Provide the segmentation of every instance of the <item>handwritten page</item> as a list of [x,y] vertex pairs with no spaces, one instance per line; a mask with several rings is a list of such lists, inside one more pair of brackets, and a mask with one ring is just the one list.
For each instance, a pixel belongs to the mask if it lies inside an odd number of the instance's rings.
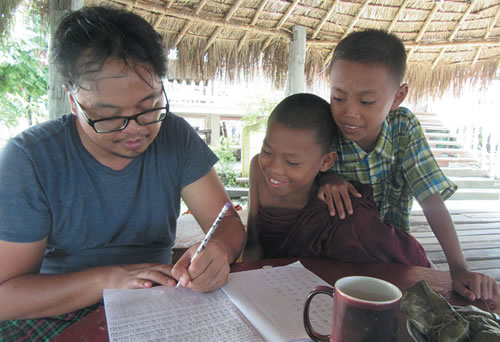
[[[303,307],[307,296],[312,289],[320,285],[330,285],[303,266],[300,261],[286,266],[260,269],[229,274],[229,282],[222,288],[226,294],[256,328],[266,341],[284,341],[305,340],[309,339],[303,324]],[[333,307],[333,302],[331,298],[325,295],[319,295],[314,298],[310,306],[310,315],[311,323],[315,330],[323,334],[331,334],[331,322]]]
[[[268,341],[290,341],[309,340],[303,326],[302,311],[307,295],[314,287],[328,284],[298,262],[287,266],[260,269],[229,274],[229,281],[223,288],[210,293],[200,294],[189,289],[179,288],[154,287],[149,289],[121,290],[104,290],[104,301],[109,335],[112,342],[125,341],[231,341],[239,342]],[[310,317],[314,330],[327,335],[331,330],[332,300],[326,295],[314,297],[310,307]]]
[[221,290],[206,294],[199,294],[189,289],[179,288],[154,287],[149,289],[119,290],[104,290],[104,300],[109,337],[111,342],[126,341],[215,341],[239,341],[243,342],[264,341],[241,313]]

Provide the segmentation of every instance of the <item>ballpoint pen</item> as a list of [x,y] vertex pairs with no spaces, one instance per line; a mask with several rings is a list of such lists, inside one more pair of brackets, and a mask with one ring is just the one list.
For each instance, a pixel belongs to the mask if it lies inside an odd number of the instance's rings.
[[[219,224],[226,213],[230,206],[230,202],[227,202],[223,207],[209,230],[193,256],[190,262],[192,263],[195,258],[202,252],[211,238],[213,234],[216,230]],[[179,281],[176,286],[177,289],[180,285],[181,285]]]

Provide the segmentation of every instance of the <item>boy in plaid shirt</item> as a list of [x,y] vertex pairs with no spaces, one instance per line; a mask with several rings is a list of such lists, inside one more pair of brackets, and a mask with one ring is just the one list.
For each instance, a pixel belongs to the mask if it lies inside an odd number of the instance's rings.
[[500,292],[495,280],[485,275],[469,271],[451,218],[444,203],[458,188],[442,172],[433,156],[417,117],[409,110],[400,106],[408,93],[408,84],[402,84],[406,67],[406,53],[404,45],[397,37],[382,30],[366,30],[350,34],[337,45],[330,66],[331,111],[340,133],[334,143],[334,149],[338,153],[337,161],[327,174],[323,175],[318,196],[328,204],[331,216],[337,214],[342,218],[353,213],[349,193],[359,197],[360,195],[350,182],[357,181],[372,186],[374,198],[384,223],[393,224],[408,231],[413,197],[419,202],[432,230],[441,244],[448,261],[454,289],[469,300],[490,299]]

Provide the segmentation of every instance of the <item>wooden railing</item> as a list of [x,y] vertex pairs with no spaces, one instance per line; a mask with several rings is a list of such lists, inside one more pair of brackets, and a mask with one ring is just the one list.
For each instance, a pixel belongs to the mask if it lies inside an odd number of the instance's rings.
[[164,84],[165,90],[169,99],[170,103],[179,106],[205,106],[215,110],[221,107],[226,107],[238,112],[242,111],[236,107],[238,107],[239,101],[238,97],[233,96],[232,91],[233,91],[230,87],[209,81],[207,85],[200,83],[181,81],[183,82],[173,81],[165,81]]

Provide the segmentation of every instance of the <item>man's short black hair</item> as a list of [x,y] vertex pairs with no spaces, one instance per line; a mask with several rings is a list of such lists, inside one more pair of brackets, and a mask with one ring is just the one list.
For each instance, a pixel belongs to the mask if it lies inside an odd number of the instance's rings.
[[404,79],[406,68],[406,61],[407,57],[405,48],[403,42],[395,35],[383,30],[371,29],[366,30],[355,32],[348,35],[338,43],[335,49],[333,57],[331,62],[330,67],[338,60],[352,61],[367,64],[381,65],[386,67],[392,73],[399,86]]
[[108,58],[115,58],[123,61],[133,67],[140,63],[150,66],[152,72],[161,77],[166,76],[166,54],[163,44],[162,38],[146,20],[131,12],[107,6],[91,6],[82,8],[66,15],[60,23],[55,34],[51,50],[51,58],[57,66],[63,78],[64,85],[70,89],[79,86],[79,78],[87,72],[97,72],[101,70],[103,65]]
[[308,93],[299,93],[287,97],[276,106],[271,113],[268,122],[269,126],[273,120],[288,128],[306,130],[314,130],[316,133],[317,140],[325,153],[332,151],[333,140],[336,134],[336,126],[332,117],[329,102],[316,95]]

